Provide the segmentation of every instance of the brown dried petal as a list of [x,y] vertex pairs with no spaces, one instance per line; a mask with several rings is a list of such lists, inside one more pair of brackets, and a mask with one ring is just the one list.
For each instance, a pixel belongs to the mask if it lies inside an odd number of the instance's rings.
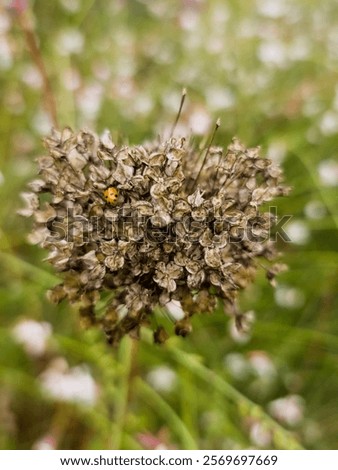
[[48,156],[43,156],[38,159],[39,166],[40,170],[44,170],[53,168],[54,164],[54,160],[52,157]]
[[193,219],[199,221],[203,221],[206,219],[207,215],[207,211],[205,208],[201,207],[194,209],[191,213],[191,215]]
[[124,183],[132,177],[134,173],[134,168],[131,166],[129,166],[119,162],[115,171],[111,172],[114,179],[115,180],[119,183],[123,184]]
[[165,155],[162,153],[157,153],[155,152],[149,156],[149,160],[148,161],[150,166],[154,167],[158,166],[159,167],[163,167],[166,160],[166,155]]
[[86,157],[79,153],[77,149],[73,148],[74,149],[71,149],[67,156],[67,159],[74,170],[79,171],[80,171],[86,166],[87,162],[88,161]]
[[195,192],[187,198],[187,199],[189,203],[192,207],[199,207],[203,204],[204,200],[203,195],[203,191],[202,193],[198,187]]
[[217,250],[210,248],[206,248],[204,258],[207,265],[213,268],[217,268],[221,265],[221,261],[219,253]]
[[208,227],[203,233],[199,240],[200,244],[204,247],[209,247],[213,245],[212,237],[212,233],[210,229]]
[[111,134],[109,131],[105,130],[100,139],[102,145],[108,150],[113,150],[115,147],[115,145],[112,140]]
[[160,228],[165,227],[168,225],[172,222],[172,220],[170,216],[167,212],[163,211],[157,211],[150,219],[152,224],[154,227],[158,227]]
[[41,223],[43,224],[52,220],[57,216],[56,210],[49,204],[45,203],[44,208],[44,210],[36,210],[34,213],[34,218],[37,223]]
[[154,212],[154,210],[153,206],[150,202],[146,201],[136,201],[132,203],[132,207],[136,209],[141,216],[152,216]]
[[37,244],[42,245],[45,241],[50,235],[50,230],[46,227],[38,227],[33,231],[29,234],[27,238],[28,242],[34,245]]
[[185,266],[186,270],[191,274],[196,274],[200,269],[200,264],[198,261],[194,261],[189,259],[187,259]]
[[191,208],[187,201],[183,200],[184,199],[179,199],[176,203],[174,208],[173,210],[173,214],[172,214],[174,219],[179,220],[184,216],[182,215],[188,214],[191,210]]
[[113,254],[115,255],[107,256],[107,258],[105,260],[105,264],[109,270],[110,269],[112,271],[116,271],[120,269],[124,266],[124,256],[118,253]]
[[20,194],[20,195],[24,202],[26,207],[23,209],[18,210],[18,214],[23,216],[26,217],[30,217],[33,213],[34,211],[38,209],[39,205],[39,200],[37,195],[33,193],[24,192]]
[[190,289],[196,289],[200,288],[200,287],[204,281],[206,276],[205,277],[205,272],[202,270],[197,273],[188,275],[187,280],[188,285]]
[[78,258],[82,260],[83,266],[87,269],[92,269],[98,262],[97,256],[96,255],[95,250],[91,250],[84,255]]

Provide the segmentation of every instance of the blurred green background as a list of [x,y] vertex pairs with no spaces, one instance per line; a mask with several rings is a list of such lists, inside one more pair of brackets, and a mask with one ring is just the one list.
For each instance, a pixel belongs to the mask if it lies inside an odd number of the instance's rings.
[[[119,449],[189,448],[214,449],[273,448],[338,449],[338,311],[337,288],[338,82],[338,3],[333,0],[207,0],[53,0],[5,1],[0,8],[0,308],[1,316],[0,339],[0,448],[5,449]],[[268,283],[263,272],[241,298],[241,308],[255,317],[251,335],[237,334],[230,319],[220,312],[193,318],[194,333],[186,339],[172,337],[165,346],[152,345],[145,330],[141,343],[125,339],[117,352],[106,346],[101,332],[81,330],[76,310],[63,303],[57,307],[46,302],[45,291],[59,282],[43,259],[47,254],[26,242],[31,223],[15,214],[22,205],[19,194],[37,171],[34,159],[44,152],[41,140],[52,124],[44,106],[42,81],[18,21],[17,10],[33,24],[57,104],[59,123],[78,129],[86,126],[100,133],[110,128],[113,138],[137,143],[164,133],[171,126],[178,108],[182,86],[188,89],[187,102],[177,130],[185,134],[193,133],[201,142],[219,116],[222,122],[215,143],[226,147],[235,134],[248,146],[261,145],[263,154],[280,163],[293,190],[290,196],[277,202],[279,215],[293,215],[286,229],[293,243],[279,243],[289,270],[279,276],[276,291]]]

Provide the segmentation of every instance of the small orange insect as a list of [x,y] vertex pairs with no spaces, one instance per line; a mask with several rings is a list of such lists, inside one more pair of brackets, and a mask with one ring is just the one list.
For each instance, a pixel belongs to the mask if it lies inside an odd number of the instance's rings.
[[118,197],[118,189],[114,187],[109,187],[104,191],[103,196],[107,203],[112,205],[116,204]]

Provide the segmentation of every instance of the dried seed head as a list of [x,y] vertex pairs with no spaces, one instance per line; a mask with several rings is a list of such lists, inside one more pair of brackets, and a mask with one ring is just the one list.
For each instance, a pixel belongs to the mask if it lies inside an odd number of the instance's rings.
[[[39,159],[39,178],[30,184],[32,191],[23,195],[27,207],[20,213],[34,218],[34,229],[29,239],[48,251],[47,259],[63,277],[63,282],[47,295],[56,304],[66,298],[71,302],[79,302],[82,322],[86,325],[100,324],[110,343],[117,344],[124,335],[130,333],[137,336],[140,326],[149,324],[155,308],[172,300],[179,302],[184,312],[184,317],[176,320],[175,333],[184,337],[191,331],[190,318],[196,312],[211,312],[219,298],[230,312],[240,290],[254,279],[258,257],[272,260],[276,254],[268,233],[276,220],[268,213],[259,211],[262,204],[288,192],[281,182],[281,171],[275,164],[260,156],[259,149],[247,149],[235,138],[226,150],[208,145],[206,162],[201,166],[198,151],[183,138],[170,138],[163,142],[152,142],[139,146],[114,145],[108,132],[101,138],[89,131],[74,132],[68,127],[61,132],[54,130],[44,141],[49,154]],[[96,319],[96,305],[103,291],[113,292],[113,298],[107,303],[105,314]],[[156,342],[164,342],[167,333],[158,326],[153,334]],[[270,281],[283,267],[277,263],[266,273]]]

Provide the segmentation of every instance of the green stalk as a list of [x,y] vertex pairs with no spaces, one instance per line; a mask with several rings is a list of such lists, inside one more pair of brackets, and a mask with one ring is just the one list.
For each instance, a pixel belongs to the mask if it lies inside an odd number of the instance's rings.
[[221,377],[214,372],[203,365],[193,356],[175,348],[169,345],[168,349],[171,355],[176,362],[182,365],[189,370],[195,375],[211,386],[227,399],[237,405],[241,414],[248,416],[252,416],[262,420],[273,433],[275,441],[279,442],[279,446],[288,449],[302,449],[302,447],[292,433],[286,430],[273,419],[259,406],[246,397],[229,384]]
[[129,387],[133,356],[133,341],[129,337],[125,337],[119,346],[118,357],[120,376],[114,393],[112,399],[114,408],[112,428],[112,433],[110,441],[110,445],[112,449],[119,450],[121,447],[122,438],[128,406]]
[[199,449],[196,442],[183,422],[167,402],[148,384],[139,377],[136,382],[137,388],[140,395],[163,419],[171,430],[176,435],[179,440],[183,450],[192,450]]

